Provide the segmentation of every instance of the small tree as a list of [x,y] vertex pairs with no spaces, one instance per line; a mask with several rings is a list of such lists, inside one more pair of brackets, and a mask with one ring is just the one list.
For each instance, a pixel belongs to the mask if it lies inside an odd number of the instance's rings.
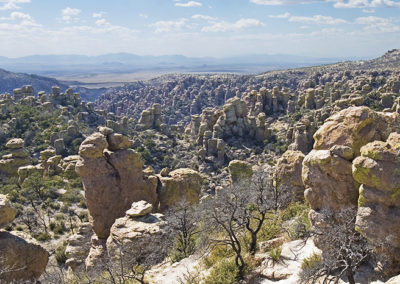
[[[246,200],[243,199],[240,192],[235,190],[231,187],[219,191],[216,197],[206,203],[203,209],[204,215],[205,231],[209,240],[212,245],[224,245],[230,247],[233,251],[235,255],[235,264],[238,269],[238,278],[242,279],[244,275],[246,264],[243,257],[243,248],[240,240],[243,234],[245,228],[243,220],[243,209],[246,205]],[[217,233],[221,231],[221,235]]]
[[324,223],[323,228],[314,228],[310,233],[323,245],[322,252],[322,264],[315,269],[311,271],[306,272],[301,275],[303,282],[314,282],[322,278],[325,284],[332,282],[337,283],[341,277],[345,276],[351,284],[355,284],[354,274],[363,262],[367,260],[372,254],[372,250],[363,236],[355,230],[356,208],[346,208],[334,214],[328,210],[321,210],[321,223]]
[[243,214],[245,226],[251,237],[251,241],[248,249],[253,256],[255,254],[257,247],[257,236],[270,213],[272,213],[272,218],[276,219],[278,209],[287,206],[290,196],[289,191],[280,191],[274,184],[272,177],[272,169],[267,166],[259,166],[254,173],[251,179],[240,184],[236,190],[240,191],[242,200],[246,203]]

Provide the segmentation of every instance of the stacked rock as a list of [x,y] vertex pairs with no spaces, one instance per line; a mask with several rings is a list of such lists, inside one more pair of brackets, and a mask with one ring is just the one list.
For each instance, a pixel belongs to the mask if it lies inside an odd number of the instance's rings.
[[11,177],[18,177],[18,167],[29,165],[31,163],[31,159],[28,153],[24,148],[24,140],[19,138],[15,138],[7,141],[6,147],[10,153],[3,156],[0,162],[0,176],[4,179]]

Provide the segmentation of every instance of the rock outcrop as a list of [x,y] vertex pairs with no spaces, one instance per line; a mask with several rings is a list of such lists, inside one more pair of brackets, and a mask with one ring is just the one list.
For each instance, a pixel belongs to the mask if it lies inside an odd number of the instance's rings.
[[111,232],[106,244],[109,257],[113,261],[119,261],[122,256],[124,262],[133,265],[140,261],[146,265],[153,265],[163,260],[167,252],[165,244],[167,241],[166,223],[162,214],[156,213],[152,214],[153,208],[151,204],[143,201],[132,203],[132,207],[126,213],[125,217],[117,219],[111,229]]
[[68,238],[67,242],[68,242],[65,252],[67,259],[65,263],[67,267],[68,267],[74,272],[83,272],[85,269],[85,260],[89,253],[90,249],[91,242],[91,238],[93,234],[92,228],[89,223],[83,223],[79,228],[76,234],[74,234]]
[[162,123],[161,116],[161,105],[159,104],[154,104],[151,108],[144,110],[141,114],[141,116],[138,123],[136,127],[138,131],[139,130],[144,130],[153,128],[155,129],[159,129]]
[[352,167],[354,179],[361,184],[359,191],[358,208],[356,223],[357,229],[373,243],[376,245],[379,252],[385,256],[383,260],[386,266],[390,266],[394,269],[399,266],[400,262],[400,159],[400,134],[396,133],[392,133],[387,140],[387,142],[377,141],[372,142],[366,145],[361,148],[361,156],[357,157],[353,162]]
[[9,223],[13,221],[17,213],[17,210],[12,207],[11,204],[6,195],[0,194],[0,228],[1,228],[5,226]]
[[[8,233],[10,232],[0,231],[0,282],[5,281],[5,283],[21,283],[27,281],[35,282],[41,275],[45,269],[49,258],[49,253],[39,245],[37,244],[26,235],[20,232]],[[12,208],[6,196],[0,194],[0,227],[2,227],[13,220],[16,214],[16,210]]]
[[18,177],[18,167],[29,165],[31,161],[30,157],[28,153],[24,148],[24,140],[19,138],[13,138],[7,142],[6,147],[10,153],[3,156],[0,162],[0,176],[4,179],[11,177]]
[[291,200],[295,202],[300,201],[304,199],[304,187],[302,179],[302,163],[305,156],[299,151],[295,151],[287,150],[277,162],[275,168],[274,179],[277,189],[282,192],[291,191]]
[[178,204],[179,202],[184,200],[192,204],[198,203],[202,184],[203,178],[198,172],[190,169],[182,168],[169,172],[169,174],[159,175],[158,177],[161,183],[161,186],[158,191],[158,195],[160,203],[160,210],[164,211]]
[[247,180],[251,178],[253,174],[252,165],[245,161],[235,160],[234,160],[229,163],[228,168],[230,175],[230,179],[233,184],[242,182]]
[[90,215],[90,222],[94,231],[99,238],[104,239],[108,237],[111,227],[116,219],[125,215],[125,211],[130,208],[131,204],[136,201],[145,200],[155,205],[157,200],[157,195],[156,190],[158,181],[155,176],[145,177],[142,168],[143,165],[139,154],[133,150],[128,148],[132,145],[127,138],[121,135],[112,133],[111,129],[102,129],[103,134],[98,132],[87,137],[80,147],[79,154],[81,158],[76,165],[76,172],[81,176],[85,191],[86,202]]
[[[314,135],[315,142],[314,149],[304,158],[302,176],[305,187],[305,197],[309,202],[312,209],[309,215],[312,225],[323,232],[325,224],[320,215],[320,210],[328,210],[333,213],[332,218],[337,218],[335,214],[346,208],[358,206],[357,221],[358,230],[368,238],[372,245],[379,246],[383,244],[390,250],[385,252],[377,250],[384,258],[389,260],[386,264],[385,268],[390,275],[391,271],[389,263],[398,262],[399,236],[400,225],[398,221],[399,202],[396,193],[399,189],[398,164],[398,134],[393,132],[400,131],[400,118],[398,113],[376,112],[366,107],[352,107],[341,111],[328,119],[325,123]],[[315,238],[315,244],[323,250],[325,245]]]

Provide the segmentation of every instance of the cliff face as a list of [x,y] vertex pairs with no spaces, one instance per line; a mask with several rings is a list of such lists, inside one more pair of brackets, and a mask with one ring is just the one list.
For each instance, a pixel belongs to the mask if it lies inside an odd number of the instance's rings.
[[[337,222],[341,222],[338,215],[341,210],[355,206],[357,207],[357,220],[353,227],[369,240],[384,261],[386,272],[391,273],[391,267],[398,267],[400,242],[399,236],[400,224],[398,218],[400,211],[400,201],[398,193],[400,186],[400,177],[398,172],[399,160],[399,124],[400,118],[398,113],[388,113],[376,112],[364,107],[353,107],[344,110],[330,117],[314,136],[315,141],[314,148],[304,159],[302,174],[304,185],[306,186],[305,197],[311,205],[310,218],[313,226],[323,232],[325,224],[321,215],[321,210],[328,210],[333,213],[332,218],[338,218]],[[326,244],[315,238],[316,243],[323,251]]]

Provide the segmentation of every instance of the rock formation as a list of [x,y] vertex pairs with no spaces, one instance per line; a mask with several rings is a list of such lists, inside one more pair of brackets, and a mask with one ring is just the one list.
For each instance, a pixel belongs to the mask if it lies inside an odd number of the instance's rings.
[[85,269],[85,260],[89,253],[90,249],[91,242],[91,238],[93,234],[92,228],[89,223],[83,223],[79,228],[76,234],[74,234],[68,238],[67,242],[68,242],[65,252],[67,258],[66,265],[74,272],[83,272]]
[[0,176],[4,179],[11,177],[18,177],[18,167],[29,165],[31,161],[30,156],[24,148],[24,140],[19,138],[13,138],[7,142],[6,147],[10,153],[3,156],[3,158],[0,162]]
[[[45,269],[49,258],[49,253],[31,240],[28,241],[29,237],[21,232],[10,233],[5,231],[0,231],[0,281],[4,281],[7,283],[20,283],[26,281],[37,281]],[[13,220],[16,214],[16,210],[11,207],[5,195],[0,195],[0,227],[2,227]]]
[[17,210],[12,207],[6,195],[0,194],[0,228],[4,227],[5,226],[9,223],[13,221],[17,213]]
[[112,225],[117,218],[124,216],[126,210],[130,208],[131,204],[136,201],[145,200],[152,204],[156,205],[157,197],[156,189],[158,181],[156,177],[144,177],[142,167],[143,165],[139,154],[130,148],[131,142],[124,136],[112,133],[111,129],[101,128],[102,133],[97,132],[87,137],[81,145],[79,150],[79,154],[81,158],[76,165],[76,172],[81,176],[85,191],[86,202],[90,215],[90,222],[94,231],[99,238],[104,239],[108,237]]
[[242,182],[251,178],[253,174],[252,165],[245,161],[235,160],[234,160],[229,163],[228,167],[230,175],[230,179],[233,184]]
[[161,105],[159,104],[154,104],[151,108],[147,109],[142,112],[137,127],[136,125],[137,130],[144,130],[152,128],[159,129],[161,125],[162,122],[161,117]]
[[376,245],[379,252],[385,255],[384,261],[385,266],[396,269],[400,263],[400,159],[400,134],[392,132],[386,142],[378,141],[371,142],[361,148],[361,155],[354,160],[352,166],[353,176],[356,181],[361,184],[359,189],[358,208],[356,224],[358,230],[369,239],[372,243]]
[[172,171],[167,174],[164,171],[164,175],[159,175],[158,177],[161,183],[161,186],[158,191],[158,195],[160,203],[160,210],[164,211],[178,204],[180,200],[185,200],[190,203],[195,204],[199,202],[199,199],[203,177],[197,172],[193,170],[184,168]]
[[281,191],[291,190],[291,200],[295,202],[300,201],[304,199],[304,187],[302,179],[302,163],[305,156],[299,151],[295,151],[287,150],[277,162],[275,168],[274,179],[277,189]]
[[165,243],[167,243],[166,223],[162,214],[156,213],[151,213],[153,209],[152,205],[144,201],[140,201],[132,204],[132,208],[127,211],[125,216],[116,220],[111,229],[111,232],[106,244],[108,253],[111,260],[116,261],[123,257],[126,263],[136,264],[139,260],[145,265],[153,265],[163,260],[166,254],[166,248]]
[[[398,209],[398,203],[395,192],[399,187],[398,180],[395,175],[398,134],[390,134],[400,130],[398,113],[390,113],[376,112],[366,107],[352,107],[341,111],[328,119],[325,123],[314,135],[315,142],[314,148],[305,158],[303,162],[302,178],[306,187],[305,196],[312,208],[309,215],[313,226],[323,231],[324,223],[320,217],[320,210],[329,210],[335,219],[335,213],[343,209],[358,205],[357,224],[360,231],[367,236],[373,245],[379,245],[382,241],[393,248],[385,257],[390,259],[389,263],[398,260],[397,253],[399,242],[397,237],[390,238],[390,236],[398,236],[399,228],[399,223],[393,219]],[[323,250],[325,245],[315,238],[316,245]],[[380,239],[378,244],[378,237],[389,236],[389,240]],[[382,235],[377,233],[377,225],[381,229]],[[372,142],[376,140],[388,142]],[[375,238],[372,234],[377,234]]]

